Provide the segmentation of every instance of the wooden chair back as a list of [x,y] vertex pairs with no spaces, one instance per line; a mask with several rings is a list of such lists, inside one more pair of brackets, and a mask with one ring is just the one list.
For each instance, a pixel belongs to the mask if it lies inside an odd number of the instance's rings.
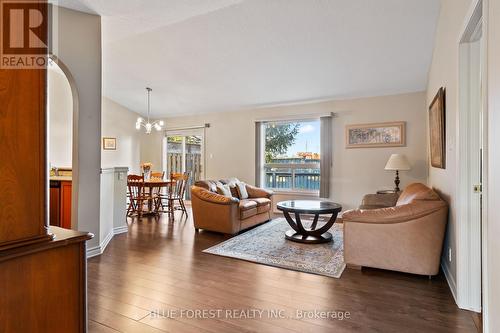
[[185,198],[184,197],[187,183],[188,183],[190,172],[180,173],[172,173],[174,172],[170,173],[170,180],[174,182],[169,186],[169,197]]
[[[164,178],[165,172],[152,172],[150,176],[150,179],[153,180],[163,180]],[[162,193],[162,187],[160,186],[151,188],[152,190],[152,195],[158,195]]]
[[142,197],[144,194],[144,175],[128,175],[127,178],[127,185],[131,200],[132,199],[136,199]]
[[184,172],[182,179],[182,186],[180,190],[180,197],[183,198],[189,181],[190,173],[191,172]]
[[164,170],[163,172],[152,172],[151,174],[151,178],[154,179],[164,179],[165,174]]

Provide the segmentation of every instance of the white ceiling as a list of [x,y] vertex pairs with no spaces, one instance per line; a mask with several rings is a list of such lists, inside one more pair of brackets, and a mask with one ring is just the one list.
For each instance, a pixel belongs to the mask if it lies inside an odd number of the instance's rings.
[[139,113],[146,112],[146,86],[153,88],[152,101],[153,115],[157,117],[218,111],[242,110],[249,107],[325,99],[372,96],[424,90],[427,82],[439,9],[440,0],[182,0],[60,0],[62,6],[103,15],[103,77],[104,95]]

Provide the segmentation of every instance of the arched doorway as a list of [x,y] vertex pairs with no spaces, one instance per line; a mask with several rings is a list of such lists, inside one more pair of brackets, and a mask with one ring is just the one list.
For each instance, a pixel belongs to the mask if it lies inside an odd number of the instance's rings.
[[50,224],[70,229],[78,229],[77,216],[78,202],[77,198],[78,192],[78,184],[77,180],[78,164],[77,142],[78,138],[78,95],[74,79],[67,67],[56,57],[52,55],[49,58],[49,65],[47,71],[47,79],[48,95],[47,99],[48,129],[48,157],[50,173],[50,196],[49,200],[50,214],[49,220]]

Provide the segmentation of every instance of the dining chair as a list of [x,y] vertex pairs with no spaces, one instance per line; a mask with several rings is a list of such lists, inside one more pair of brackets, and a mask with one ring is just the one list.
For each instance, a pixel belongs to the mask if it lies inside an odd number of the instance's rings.
[[[181,210],[188,217],[188,213],[184,203],[184,196],[187,184],[190,176],[190,172],[179,173],[175,173],[171,172],[170,175],[170,179],[172,182],[168,188],[167,195],[162,197],[167,201],[167,211],[172,219],[175,210]],[[179,205],[174,205],[177,201]],[[162,203],[162,207],[164,206]]]
[[165,175],[165,174],[164,170],[163,172],[152,172],[151,174],[151,178],[159,179],[163,179]]
[[[163,211],[163,206],[161,201],[163,196],[165,195],[165,188],[160,186],[156,188],[151,189],[153,190],[153,195],[157,196],[157,200],[155,200],[155,207],[158,206],[157,210],[159,211],[161,208]],[[151,172],[150,179],[153,180],[164,180],[165,175],[165,171],[161,171],[163,172]]]
[[[165,174],[164,170],[163,172],[151,172],[150,177],[151,180],[155,180],[155,179],[159,180],[163,180],[165,175]],[[159,188],[155,188],[151,189],[152,191],[151,195],[161,196],[163,193],[162,194],[162,190],[159,186]],[[146,188],[146,193],[149,194],[150,190],[150,188]],[[155,206],[157,205],[157,202],[154,202]]]
[[138,213],[140,218],[142,211],[142,206],[143,202],[142,201],[145,196],[144,183],[144,175],[127,175],[127,184],[129,200],[129,204],[127,210],[127,216],[131,217],[133,213]]
[[150,181],[154,181],[157,180],[161,182],[156,186],[149,186],[148,189],[147,196],[148,194],[148,199],[151,202],[154,213],[158,215],[162,209],[162,204],[163,188],[161,184],[162,180],[163,182],[163,176],[162,178],[160,174],[160,177],[151,177]]
[[143,206],[149,202],[152,202],[153,213],[158,214],[159,212],[159,204],[160,196],[159,191],[160,187],[155,187],[151,188],[152,191],[146,191],[146,186],[144,178],[144,175],[129,175],[127,178],[127,184],[128,190],[130,194],[130,199],[129,205],[127,211],[127,216],[132,216],[133,213],[137,213],[138,216],[141,217],[143,213]]

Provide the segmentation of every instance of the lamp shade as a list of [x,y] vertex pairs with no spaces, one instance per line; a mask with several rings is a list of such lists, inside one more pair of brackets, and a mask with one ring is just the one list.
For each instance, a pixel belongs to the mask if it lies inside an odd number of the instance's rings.
[[402,170],[406,171],[411,169],[410,165],[405,155],[399,154],[392,154],[389,159],[385,167],[385,170],[391,170],[393,171],[398,170]]

